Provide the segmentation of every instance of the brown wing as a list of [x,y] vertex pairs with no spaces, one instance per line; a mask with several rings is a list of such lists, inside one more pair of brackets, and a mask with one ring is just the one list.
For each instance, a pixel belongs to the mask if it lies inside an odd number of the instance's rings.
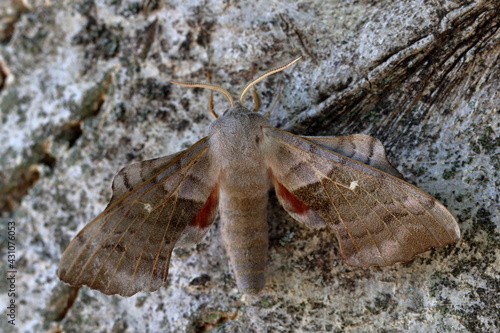
[[340,136],[336,137],[322,136],[315,137],[309,136],[302,136],[300,137],[335,153],[345,156],[383,171],[402,179],[402,175],[391,165],[387,158],[384,147],[378,139],[367,135],[359,134],[353,134],[355,135]]
[[416,255],[432,247],[441,247],[457,241],[460,237],[459,227],[450,212],[440,203],[430,195],[410,184],[379,170],[333,152],[287,132],[267,127],[264,131],[266,139],[266,159],[270,168],[275,186],[283,186],[293,198],[286,201],[296,201],[294,206],[299,208],[303,205],[317,214],[334,232],[339,242],[341,254],[348,263],[355,266],[387,265],[410,260]]
[[185,244],[198,242],[206,232],[213,221],[217,212],[218,192],[216,181],[216,169],[211,161],[206,137],[185,151],[157,159],[145,161],[127,166],[118,173],[113,182],[113,197],[105,210],[85,226],[70,243],[63,254],[59,265],[58,274],[61,280],[75,286],[87,285],[106,294],[119,294],[123,296],[129,296],[141,291],[153,291],[159,288],[166,280],[171,252],[177,243]]

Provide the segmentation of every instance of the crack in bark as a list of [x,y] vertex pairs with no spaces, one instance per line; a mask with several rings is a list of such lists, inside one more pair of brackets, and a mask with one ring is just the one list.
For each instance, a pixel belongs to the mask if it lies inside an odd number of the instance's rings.
[[[395,90],[413,83],[418,90],[412,94],[407,88],[398,104],[392,106],[395,110],[388,115],[385,125],[392,126],[401,118],[401,114],[410,113],[420,103],[427,104],[424,110],[424,114],[433,105],[446,99],[446,93],[455,88],[467,74],[466,70],[460,71],[460,66],[466,68],[475,61],[482,50],[480,46],[496,36],[500,22],[500,10],[491,0],[476,3],[449,12],[434,28],[434,32],[414,42],[405,48],[391,55],[364,78],[342,92],[332,95],[324,101],[299,115],[288,123],[285,129],[307,134],[312,130],[317,133],[320,128],[336,128],[346,130],[348,126],[356,126],[357,120],[364,114],[377,107],[378,103],[386,97],[396,93]],[[426,93],[430,91],[433,100],[425,100]],[[473,51],[473,57],[465,59]],[[462,75],[452,77],[454,72]],[[498,42],[495,49],[499,49]]]

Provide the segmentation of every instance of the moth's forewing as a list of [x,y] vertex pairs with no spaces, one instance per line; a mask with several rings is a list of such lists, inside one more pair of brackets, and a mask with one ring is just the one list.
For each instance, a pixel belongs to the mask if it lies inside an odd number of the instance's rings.
[[[398,178],[403,178],[401,174],[391,165],[387,158],[384,147],[378,139],[366,135],[358,134],[353,135],[333,137],[321,136],[299,136],[302,138],[333,152],[350,158],[362,163],[369,165],[386,172]],[[325,225],[323,219],[307,206],[296,198],[281,184],[274,179],[273,183],[278,199],[286,211],[297,220],[313,228]]]
[[[183,152],[165,157],[129,165],[120,171],[113,181],[113,196],[107,209],[86,225],[71,242],[63,254],[59,265],[58,274],[61,280],[75,286],[86,285],[107,294],[119,294],[123,296],[129,296],[141,291],[153,291],[159,288],[166,279],[171,252],[180,238],[187,242],[198,240],[205,234],[216,216],[218,196],[213,195],[216,184],[217,171],[212,162],[206,137]],[[199,229],[193,234],[192,228]]]
[[266,158],[275,183],[280,184],[300,202],[319,215],[334,232],[339,242],[341,254],[348,263],[355,266],[389,265],[410,260],[420,253],[432,247],[441,247],[456,242],[460,237],[460,231],[454,218],[446,208],[430,195],[410,184],[387,173],[323,148],[307,140],[284,131],[272,128],[264,129],[266,141]]

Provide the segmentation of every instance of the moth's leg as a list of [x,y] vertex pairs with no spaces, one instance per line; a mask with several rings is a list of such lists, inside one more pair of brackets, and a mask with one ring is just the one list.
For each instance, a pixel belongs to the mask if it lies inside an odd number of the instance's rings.
[[257,91],[254,85],[252,88],[252,96],[254,103],[254,107],[253,111],[256,112],[258,111],[261,105],[261,101]]
[[[218,118],[218,115],[215,113],[213,101],[213,92],[214,91],[210,90],[210,94],[208,102],[208,109],[210,113],[214,118]],[[208,81],[211,85],[211,70],[207,70],[206,74],[207,76]]]
[[[241,105],[244,99],[244,98],[250,89],[254,87],[257,83],[261,81],[267,77],[283,70],[294,64],[294,63],[298,61],[303,57],[299,57],[284,65],[274,69],[268,71],[254,80],[247,84],[241,93],[239,97],[239,101]],[[254,96],[254,101],[256,105],[255,112],[258,108],[259,105],[260,107],[260,102],[257,102],[255,96],[257,96],[253,94]],[[228,92],[219,88],[218,90],[225,94]],[[227,98],[231,100],[230,96]]]
[[[254,85],[253,87],[252,85],[252,96],[254,104],[254,108],[253,111],[256,112],[260,109],[261,103],[261,101],[258,93]],[[255,71],[255,64],[252,65],[252,70],[251,75],[252,79],[253,79]]]
[[[276,97],[271,104],[267,110],[264,114],[265,117],[269,117],[272,111],[276,105],[279,100],[281,96],[282,83],[280,79],[278,82],[278,87],[276,95]],[[252,95],[255,107],[254,107],[253,111],[256,112],[260,109],[261,103],[261,101],[257,91],[254,84],[254,86],[252,86]],[[252,68],[252,79],[253,77],[254,69],[255,65]]]
[[280,79],[278,82],[278,87],[276,90],[276,96],[267,110],[264,114],[265,117],[269,117],[272,111],[280,99],[281,97],[282,86],[282,82]]

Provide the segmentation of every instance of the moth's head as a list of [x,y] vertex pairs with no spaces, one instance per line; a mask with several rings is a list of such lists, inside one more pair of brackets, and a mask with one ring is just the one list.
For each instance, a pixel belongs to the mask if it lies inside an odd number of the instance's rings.
[[[252,94],[255,106],[253,111],[258,111],[259,107],[259,100],[254,88],[255,84],[256,84],[271,75],[281,71],[287,68],[292,65],[296,62],[302,58],[300,56],[292,61],[284,65],[266,72],[246,85],[240,95],[237,103],[235,103],[230,93],[225,89],[217,85],[214,85],[210,83],[203,83],[189,82],[185,83],[173,81],[171,83],[187,87],[199,87],[209,89],[212,91],[217,91],[221,93],[226,97],[232,107],[225,111],[223,117],[237,111],[249,112],[249,110],[243,107],[242,103],[246,95],[250,89],[254,89]],[[212,92],[211,91],[209,102],[209,111],[215,118],[219,118],[217,114],[213,109],[212,96]]]
[[239,136],[241,141],[241,135],[246,135],[243,133],[252,133],[252,136],[257,135],[261,135],[262,129],[264,127],[270,127],[271,125],[268,118],[256,112],[254,112],[243,106],[239,103],[235,103],[235,105],[229,108],[209,126],[209,134],[212,136],[222,135],[226,137],[229,135],[234,134],[234,140],[238,140]]

